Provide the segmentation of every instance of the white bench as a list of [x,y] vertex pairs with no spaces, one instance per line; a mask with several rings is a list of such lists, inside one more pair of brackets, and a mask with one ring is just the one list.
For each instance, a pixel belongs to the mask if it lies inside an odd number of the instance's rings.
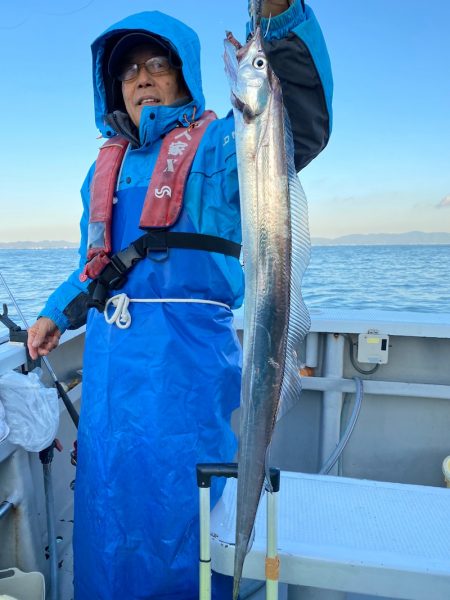
[[[450,489],[370,481],[336,477],[282,472],[279,500],[278,543],[280,562],[280,581],[290,584],[413,600],[450,600]],[[236,493],[236,480],[227,480],[224,495],[211,513],[211,549],[213,570],[228,575],[233,574]],[[255,526],[255,539],[244,566],[244,578],[264,580],[266,499],[260,503]]]

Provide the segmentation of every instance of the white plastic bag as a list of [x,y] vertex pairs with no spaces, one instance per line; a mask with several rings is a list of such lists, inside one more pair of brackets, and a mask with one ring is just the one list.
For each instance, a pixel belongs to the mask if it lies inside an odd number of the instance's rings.
[[6,421],[10,431],[7,441],[22,446],[26,451],[37,452],[49,446],[55,438],[59,423],[59,411],[57,391],[53,388],[46,388],[41,382],[38,375],[34,372],[24,375],[13,371],[9,371],[0,376],[0,400],[3,404],[6,415]]

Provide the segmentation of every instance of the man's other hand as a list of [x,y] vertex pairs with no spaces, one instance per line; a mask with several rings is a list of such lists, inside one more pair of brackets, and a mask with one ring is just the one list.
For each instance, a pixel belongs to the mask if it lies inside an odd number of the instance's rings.
[[46,317],[40,317],[28,331],[28,340],[27,344],[29,353],[32,359],[34,360],[41,356],[45,356],[59,344],[61,333],[54,321]]

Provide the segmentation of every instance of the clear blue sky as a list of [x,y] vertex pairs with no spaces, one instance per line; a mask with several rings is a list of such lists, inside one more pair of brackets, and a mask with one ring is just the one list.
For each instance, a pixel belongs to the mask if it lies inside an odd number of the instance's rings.
[[[334,132],[328,148],[300,175],[309,200],[311,235],[333,237],[349,233],[400,232],[416,229],[427,231],[450,231],[450,46],[448,42],[450,0],[309,0],[323,28],[332,60],[335,81]],[[90,42],[110,24],[135,11],[158,9],[177,17],[194,27],[202,42],[204,87],[208,107],[223,115],[227,112],[229,92],[222,65],[222,41],[227,28],[242,40],[248,0],[127,0],[0,0],[0,60],[2,76],[0,107],[2,137],[0,180],[0,241],[54,239],[77,240],[80,211],[79,188],[99,146],[94,120],[92,100]]]

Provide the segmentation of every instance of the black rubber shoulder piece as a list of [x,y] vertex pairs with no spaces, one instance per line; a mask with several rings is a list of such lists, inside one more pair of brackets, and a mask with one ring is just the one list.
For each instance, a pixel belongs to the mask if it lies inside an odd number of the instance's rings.
[[67,305],[63,312],[63,313],[68,319],[70,324],[68,328],[72,330],[77,329],[86,323],[87,317],[87,313],[89,309],[89,295],[85,293],[81,292]]
[[327,105],[321,80],[309,50],[303,41],[295,33],[290,33],[286,38],[264,42],[264,48],[270,63],[281,83],[283,94],[283,99],[290,119],[295,148],[295,165],[298,172],[302,169],[321,152],[328,142],[330,133],[330,123]]

